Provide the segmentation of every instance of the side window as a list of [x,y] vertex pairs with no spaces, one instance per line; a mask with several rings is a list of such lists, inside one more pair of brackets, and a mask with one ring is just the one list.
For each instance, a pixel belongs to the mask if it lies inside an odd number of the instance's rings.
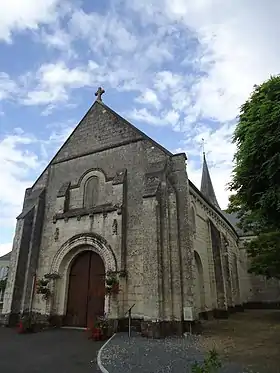
[[91,177],[86,181],[84,189],[84,207],[87,208],[93,207],[97,205],[98,203],[99,185],[99,181],[98,177],[94,176],[92,177]]
[[191,228],[192,234],[195,234],[196,232],[196,220],[194,207],[191,207],[191,218],[190,216],[191,224]]

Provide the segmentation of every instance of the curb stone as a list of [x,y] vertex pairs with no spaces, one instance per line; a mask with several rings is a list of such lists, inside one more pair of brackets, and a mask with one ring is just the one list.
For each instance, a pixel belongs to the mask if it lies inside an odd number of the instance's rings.
[[109,373],[109,371],[103,366],[101,358],[102,352],[103,350],[111,340],[115,337],[116,333],[114,334],[113,335],[113,336],[104,343],[98,352],[97,359],[97,363],[98,367],[102,373]]

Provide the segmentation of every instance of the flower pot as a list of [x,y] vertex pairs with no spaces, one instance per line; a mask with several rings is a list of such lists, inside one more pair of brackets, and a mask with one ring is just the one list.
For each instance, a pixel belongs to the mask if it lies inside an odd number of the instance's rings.
[[98,341],[102,340],[102,330],[99,328],[93,328],[92,331],[92,339],[96,341]]
[[19,334],[23,334],[24,332],[24,327],[22,322],[21,320],[17,326],[17,331]]

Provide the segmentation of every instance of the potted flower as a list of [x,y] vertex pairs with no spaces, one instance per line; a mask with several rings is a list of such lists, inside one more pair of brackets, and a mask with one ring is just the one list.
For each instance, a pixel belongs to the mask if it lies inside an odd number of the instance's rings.
[[97,318],[97,320],[94,325],[92,332],[92,338],[95,340],[102,340],[107,339],[110,335],[110,327],[108,318],[106,316],[101,316]]
[[19,334],[30,333],[37,331],[37,328],[36,317],[35,317],[30,313],[26,314],[23,314],[20,318],[17,331],[18,331]]

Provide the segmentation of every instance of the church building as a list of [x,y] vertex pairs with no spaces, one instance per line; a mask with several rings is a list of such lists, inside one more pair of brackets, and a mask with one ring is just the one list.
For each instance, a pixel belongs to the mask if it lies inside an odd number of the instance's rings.
[[22,313],[31,312],[46,320],[51,316],[64,326],[86,327],[103,314],[118,324],[126,317],[127,310],[132,306],[132,318],[139,321],[144,329],[152,323],[165,326],[161,328],[163,334],[184,331],[187,322],[204,317],[227,317],[230,311],[242,308],[243,304],[249,301],[252,292],[250,279],[247,273],[247,258],[240,245],[240,237],[235,224],[220,208],[216,197],[204,154],[201,189],[197,189],[188,177],[186,153],[173,154],[143,133],[103,103],[101,97],[103,90],[99,89],[95,102],[34,184],[26,190],[22,212],[18,215],[2,315],[6,324],[14,325]]

